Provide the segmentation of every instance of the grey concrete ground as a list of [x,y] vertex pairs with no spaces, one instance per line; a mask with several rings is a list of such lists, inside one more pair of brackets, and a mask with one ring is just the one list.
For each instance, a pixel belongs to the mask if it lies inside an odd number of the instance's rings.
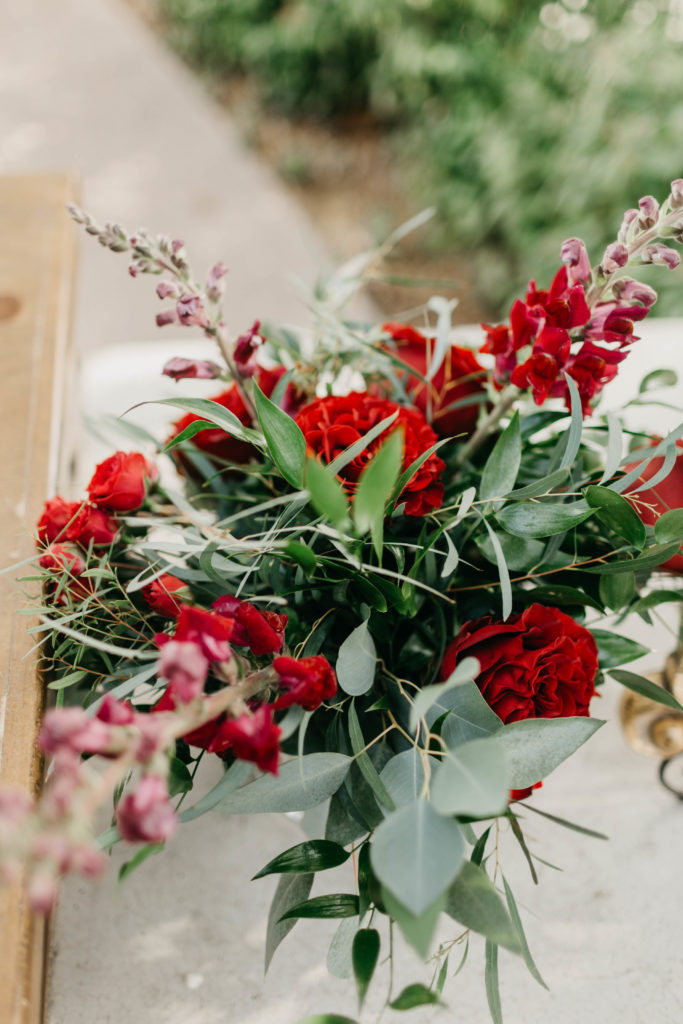
[[[300,300],[287,283],[290,272],[311,283],[325,257],[315,232],[271,175],[244,150],[230,122],[207,101],[199,86],[117,0],[7,0],[0,8],[0,173],[73,167],[82,175],[84,203],[95,215],[185,236],[199,268],[221,257],[231,266],[228,309],[231,326],[238,328],[258,315],[297,320]],[[301,923],[277,953],[269,977],[263,982],[262,949],[272,880],[247,881],[271,856],[302,838],[294,820],[269,816],[230,818],[213,815],[185,827],[163,856],[151,859],[120,889],[114,881],[118,852],[110,876],[94,886],[74,882],[65,887],[55,928],[47,1024],[296,1024],[306,1014],[332,1010],[357,1017],[350,984],[327,977],[324,960],[332,929],[319,922]],[[611,834],[610,844],[587,839],[528,815],[529,835],[539,855],[564,868],[563,874],[541,867],[541,886],[534,890],[514,845],[505,836],[505,866],[525,915],[530,943],[552,993],[542,991],[513,957],[504,957],[501,969],[506,1024],[612,1024],[677,1024],[681,1019],[679,928],[683,891],[679,852],[683,845],[683,811],[655,782],[654,766],[627,750],[615,721],[616,694],[609,692],[595,711],[610,719],[604,730],[534,796],[536,805]],[[124,262],[90,245],[83,253],[76,312],[76,341],[85,358],[82,400],[87,411],[119,413],[138,398],[160,393],[157,369],[168,354],[190,352],[187,334],[181,346],[150,342],[156,303],[144,281],[130,282]],[[449,1009],[413,1013],[412,1021],[483,1023],[488,1020],[482,978],[483,949],[475,942],[472,963],[446,990]],[[680,363],[680,351],[655,328],[641,367],[657,365],[664,350]],[[428,971],[402,955],[396,985],[428,977]],[[371,996],[363,1021],[377,1021],[387,971]],[[660,662],[671,641],[661,629],[655,637]],[[351,880],[343,874],[326,881],[331,888],[346,887]]]

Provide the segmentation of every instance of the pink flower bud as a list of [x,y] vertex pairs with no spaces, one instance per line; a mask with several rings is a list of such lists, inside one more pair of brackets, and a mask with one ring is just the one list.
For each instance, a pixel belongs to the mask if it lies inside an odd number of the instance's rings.
[[678,252],[662,244],[655,244],[644,249],[641,255],[644,263],[648,263],[665,266],[672,271],[677,268],[680,262],[680,256]]
[[54,906],[57,898],[58,889],[56,876],[47,870],[41,870],[32,876],[28,882],[27,891],[28,902],[35,912],[46,915],[50,913]]
[[649,308],[657,301],[657,295],[656,291],[646,284],[642,283],[630,278],[624,277],[615,281],[612,287],[615,295],[618,299],[620,304],[629,305],[634,302],[640,303]]
[[243,374],[253,375],[257,370],[256,355],[257,348],[262,345],[264,340],[259,333],[260,321],[255,320],[249,331],[239,337],[235,345],[234,356],[237,365]]
[[167,361],[161,373],[175,380],[186,378],[207,379],[214,379],[220,376],[221,371],[219,365],[207,360],[193,360],[180,357],[174,357]]
[[29,814],[33,808],[33,804],[28,794],[22,790],[14,787],[5,787],[0,790],[0,821],[4,824],[15,824],[19,822]]
[[659,217],[659,204],[654,197],[649,195],[639,199],[640,217],[640,224],[645,229],[651,228],[656,224]]
[[71,851],[71,869],[79,872],[89,877],[95,877],[101,874],[107,867],[108,863],[108,859],[102,851],[83,843],[73,847]]
[[628,237],[630,227],[639,216],[639,210],[633,208],[627,210],[624,215],[622,223],[618,235],[618,240],[621,242],[626,242]]
[[176,309],[164,311],[156,315],[156,323],[158,327],[161,327],[172,324],[177,323],[179,319]]
[[50,861],[57,873],[62,874],[69,870],[71,862],[71,851],[69,842],[65,836],[52,832],[48,832],[37,835],[32,844],[31,851],[34,858],[41,861]]
[[183,703],[194,700],[202,694],[209,669],[209,662],[202,652],[202,648],[196,642],[172,640],[163,646],[158,664],[158,673],[168,680],[173,696]]
[[606,248],[602,263],[602,268],[606,275],[610,275],[626,265],[629,259],[629,253],[628,248],[622,243],[616,242],[611,244]]
[[167,281],[162,281],[157,285],[156,292],[159,299],[163,300],[170,297],[176,298],[178,295],[178,291],[177,286]]
[[118,804],[116,815],[119,832],[124,839],[130,842],[148,842],[157,843],[166,841],[175,831],[177,824],[177,818],[174,810],[168,799],[167,781],[155,775],[148,775],[143,778],[135,791],[124,796]]
[[579,283],[584,284],[590,279],[591,271],[589,260],[584,242],[578,238],[570,238],[561,245],[561,260],[568,266],[568,284],[573,285]]
[[222,279],[228,271],[228,267],[220,261],[212,267],[208,275],[206,289],[207,294],[211,301],[218,302],[222,296],[224,289],[224,283]]
[[176,311],[179,321],[185,326],[197,325],[202,327],[209,326],[209,321],[202,302],[199,296],[195,295],[186,295],[180,298],[176,306]]
[[672,208],[677,209],[683,207],[683,179],[679,178],[671,182],[671,189],[670,204]]
[[96,714],[96,718],[104,723],[112,725],[127,725],[133,723],[135,717],[135,713],[132,707],[127,703],[119,701],[113,697],[111,693],[107,693],[104,697]]
[[135,725],[138,733],[137,744],[135,750],[135,759],[142,764],[147,764],[158,752],[163,750],[168,744],[169,740],[164,722],[148,714],[136,714]]
[[184,249],[184,242],[179,239],[174,239],[171,244],[171,248],[174,255],[176,255]]
[[68,749],[59,749],[53,761],[51,774],[41,800],[41,809],[44,815],[50,819],[57,819],[70,814],[75,793],[84,783],[83,764],[79,755]]
[[86,753],[95,754],[107,752],[111,737],[111,728],[96,718],[89,716],[82,708],[65,708],[51,709],[46,713],[38,738],[39,747],[47,753],[56,754],[63,750],[78,754]]
[[134,264],[129,264],[128,271],[129,275],[133,278],[137,277],[139,272],[138,267]]

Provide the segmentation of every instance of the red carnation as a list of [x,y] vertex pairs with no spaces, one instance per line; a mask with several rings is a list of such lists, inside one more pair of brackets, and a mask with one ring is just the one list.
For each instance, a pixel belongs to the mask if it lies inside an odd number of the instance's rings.
[[556,608],[533,604],[521,613],[503,622],[485,618],[465,623],[456,638],[447,648],[442,667],[442,677],[447,679],[461,659],[470,655],[479,661],[480,669],[476,682],[486,701],[504,723],[533,718],[588,716],[598,665],[597,648],[591,633],[572,618]]
[[147,605],[154,611],[163,616],[176,619],[182,607],[180,598],[188,599],[189,591],[187,585],[181,580],[170,574],[164,573],[159,577],[143,587],[141,593]]
[[[316,399],[303,408],[295,419],[304,434],[309,451],[320,456],[327,464],[384,419],[398,412],[397,417],[389,430],[376,439],[341,470],[339,475],[349,492],[353,492],[363,471],[389,433],[401,428],[404,438],[404,454],[402,470],[406,470],[414,461],[437,441],[437,436],[418,410],[403,407],[389,400],[370,395],[366,392],[354,392],[342,397],[330,396]],[[446,465],[434,452],[413,476],[404,488],[401,495],[407,515],[423,515],[442,506],[444,488],[439,475]]]
[[149,481],[154,478],[155,472],[142,454],[118,451],[98,465],[87,489],[92,503],[98,507],[117,512],[127,512],[135,510],[141,506],[146,497]]
[[[431,425],[442,436],[469,435],[475,430],[480,407],[478,403],[455,405],[464,399],[485,394],[486,371],[479,363],[470,349],[453,345],[447,352],[441,365],[429,384],[415,376],[408,376],[406,387],[414,405],[425,414],[431,403]],[[397,343],[396,354],[401,360],[411,366],[423,377],[427,375],[435,344],[414,328],[406,324],[387,322],[382,328]]]
[[[643,489],[635,491],[659,472],[664,462],[664,456],[654,457],[643,470],[637,482],[629,488],[629,494],[633,494],[639,515],[646,525],[653,526],[662,514],[673,509],[683,509],[683,440],[677,440],[676,445],[682,451],[677,457],[670,473],[652,489]],[[658,568],[675,574],[683,574],[683,544],[681,552],[673,556]],[[661,437],[652,437],[650,445],[655,446],[661,442]],[[638,463],[636,462],[626,467],[627,471],[634,469]]]
[[296,703],[308,711],[314,711],[322,704],[323,700],[333,697],[337,690],[336,674],[324,656],[312,656],[298,660],[284,655],[273,660],[273,666],[280,679],[280,684],[287,692],[279,697],[275,704],[276,709],[286,708]]
[[156,634],[155,641],[160,647],[172,640],[192,642],[198,645],[206,658],[210,661],[227,661],[231,654],[228,642],[231,636],[235,620],[216,613],[184,604],[181,608],[174,634]]
[[212,608],[220,614],[229,616],[235,620],[231,640],[236,644],[249,647],[252,653],[257,656],[279,652],[283,648],[284,632],[288,619],[287,615],[257,609],[254,605],[230,595],[223,595],[213,603]]

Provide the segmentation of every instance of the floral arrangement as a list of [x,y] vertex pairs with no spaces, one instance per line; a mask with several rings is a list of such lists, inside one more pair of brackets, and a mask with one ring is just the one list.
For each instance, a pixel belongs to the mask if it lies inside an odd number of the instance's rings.
[[[601,626],[605,618],[649,613],[683,595],[659,579],[683,571],[683,426],[663,438],[625,435],[618,415],[599,409],[600,395],[638,340],[633,330],[655,304],[655,291],[626,274],[640,263],[676,267],[680,256],[667,243],[683,241],[683,180],[676,180],[661,208],[652,196],[627,212],[618,236],[593,268],[579,239],[564,242],[561,267],[546,291],[532,282],[503,325],[485,326],[481,356],[452,342],[452,301],[431,299],[419,328],[403,321],[374,326],[345,320],[339,312],[379,254],[367,254],[339,271],[318,294],[312,332],[256,324],[234,341],[227,333],[221,306],[226,267],[217,263],[203,286],[195,282],[181,242],[96,224],[77,208],[72,216],[110,250],[129,254],[131,275],[161,274],[156,293],[167,305],[156,321],[198,327],[217,344],[218,362],[177,357],[162,369],[168,377],[220,380],[214,397],[163,400],[183,413],[153,461],[143,453],[118,451],[98,465],[82,499],[50,498],[38,523],[35,571],[44,657],[56,703],[45,715],[38,743],[51,760],[47,781],[37,802],[21,791],[0,791],[0,871],[8,883],[24,874],[32,906],[49,913],[62,875],[105,871],[107,850],[120,841],[138,845],[126,873],[170,840],[179,826],[216,807],[236,814],[324,808],[324,829],[263,865],[257,876],[279,875],[268,927],[266,963],[299,918],[341,918],[336,941],[350,956],[361,1006],[386,943],[387,920],[435,967],[432,984],[412,983],[387,998],[395,1010],[440,1002],[452,950],[467,954],[469,932],[484,935],[486,991],[493,1020],[499,1022],[498,948],[518,954],[540,981],[498,853],[498,824],[507,822],[534,877],[537,856],[525,840],[525,814],[535,812],[533,790],[602,726],[589,709],[606,672],[629,689],[679,707],[673,695],[620,666],[644,652],[639,643]],[[354,859],[355,891],[310,896],[317,875]],[[197,767],[210,754],[222,759],[224,771],[212,789],[192,798]],[[437,921],[452,918],[454,941],[431,948]],[[96,837],[95,812],[113,804],[112,827]]]

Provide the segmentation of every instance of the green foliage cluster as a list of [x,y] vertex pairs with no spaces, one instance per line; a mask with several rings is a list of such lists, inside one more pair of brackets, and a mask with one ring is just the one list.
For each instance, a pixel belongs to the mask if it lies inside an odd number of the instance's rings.
[[[683,83],[680,76],[681,42],[677,41],[668,4],[658,1],[646,5],[628,0],[587,0],[586,4],[513,0],[161,0],[173,44],[196,65],[214,75],[243,70],[258,79],[265,102],[292,116],[326,117],[365,109],[397,133],[397,150],[409,153],[418,198],[442,209],[443,242],[474,254],[481,294],[500,311],[532,275],[545,282],[558,264],[557,238],[578,234],[586,240],[596,261],[634,195],[659,194],[682,169]],[[658,312],[671,309],[666,296],[680,286],[680,274],[666,282]]]

